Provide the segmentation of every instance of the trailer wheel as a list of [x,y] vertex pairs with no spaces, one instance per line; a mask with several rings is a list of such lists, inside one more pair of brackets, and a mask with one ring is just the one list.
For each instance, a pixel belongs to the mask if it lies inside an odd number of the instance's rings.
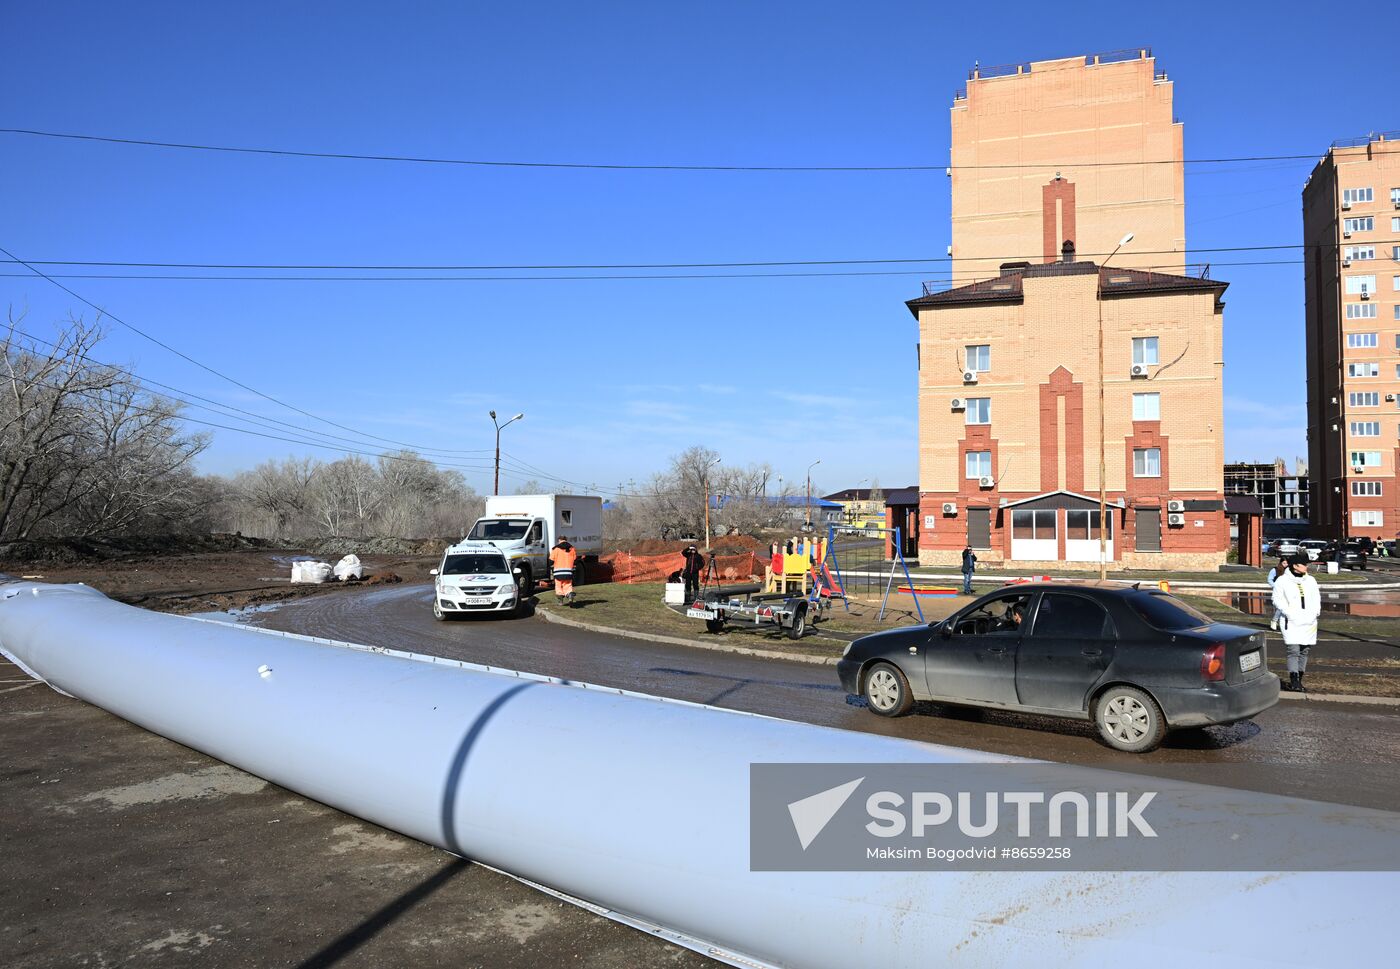
[[724,619],[715,618],[705,620],[707,631],[713,634],[717,634],[723,631],[724,625]]
[[807,608],[805,603],[798,605],[794,613],[791,625],[787,630],[788,637],[795,640],[800,639],[805,634],[806,626],[806,616]]

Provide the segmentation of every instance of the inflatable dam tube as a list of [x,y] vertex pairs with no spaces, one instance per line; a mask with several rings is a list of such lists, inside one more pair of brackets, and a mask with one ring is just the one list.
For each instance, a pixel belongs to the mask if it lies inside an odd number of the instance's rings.
[[1112,963],[1141,967],[1369,964],[1378,954],[1398,883],[1392,874],[1084,873],[1029,872],[797,873],[749,871],[749,770],[751,762],[987,762],[1006,758],[523,676],[151,612],[115,603],[87,587],[16,584],[0,587],[0,647],[47,683],[145,728],[342,811],[472,859],[738,966],[823,967],[968,965],[1036,967]]

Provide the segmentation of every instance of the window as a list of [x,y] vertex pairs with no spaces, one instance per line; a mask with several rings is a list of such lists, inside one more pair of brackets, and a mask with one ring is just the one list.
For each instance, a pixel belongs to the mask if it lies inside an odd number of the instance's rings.
[[1352,407],[1372,407],[1379,406],[1379,392],[1351,392],[1348,396],[1348,404]]
[[1363,527],[1380,527],[1383,523],[1383,515],[1381,511],[1377,510],[1352,510],[1352,525]]
[[1062,593],[1047,593],[1042,598],[1037,610],[1034,624],[1033,635],[1038,636],[1079,640],[1086,638],[1108,638],[1115,635],[1106,612],[1100,605],[1086,598]]
[[1349,425],[1349,431],[1351,435],[1356,437],[1367,436],[1380,436],[1380,421],[1352,421]]
[[990,451],[967,451],[966,456],[966,478],[975,479],[992,475],[992,460]]
[[1362,303],[1349,303],[1345,304],[1345,318],[1349,320],[1358,319],[1373,319],[1377,317],[1377,309],[1376,304],[1369,302]]
[[1156,592],[1137,592],[1129,595],[1127,600],[1132,609],[1145,621],[1156,629],[1166,631],[1183,631],[1210,625],[1214,621],[1171,594]]
[[1349,295],[1358,295],[1364,292],[1373,294],[1376,290],[1376,275],[1353,275],[1345,277],[1345,292]]
[[1351,333],[1347,335],[1347,346],[1352,349],[1363,348],[1378,348],[1377,333],[1371,333]]
[[[1400,275],[1394,275],[1392,278],[1392,288],[1395,290],[1400,291]],[[1400,232],[1400,226],[1394,231]]]
[[1381,452],[1377,451],[1352,451],[1350,454],[1350,463],[1353,468],[1373,467],[1381,465]]
[[1391,252],[1391,257],[1392,261],[1400,261],[1400,246],[1393,246]]
[[1392,217],[1391,222],[1391,232],[1400,232],[1400,217]]
[[966,362],[965,369],[980,373],[990,371],[990,345],[973,345],[966,347]]
[[1375,257],[1375,248],[1372,244],[1367,246],[1349,246],[1344,248],[1344,259],[1349,260],[1373,260]]
[[[1066,512],[1067,534],[1067,540],[1087,540],[1098,541],[1100,537],[1100,514],[1098,510],[1070,510]],[[1106,536],[1107,540],[1111,541],[1113,537],[1112,512],[1108,516],[1109,525]]]
[[1133,450],[1134,472],[1134,477],[1161,477],[1161,448],[1143,448]]
[[1158,352],[1158,337],[1137,337],[1132,339],[1132,363],[1139,365],[1157,365],[1159,361]]
[[564,526],[572,526],[572,510],[568,509],[560,510],[561,524]]
[[[1351,363],[1347,365],[1347,377],[1377,377],[1379,368],[1377,363],[1372,362],[1370,363]],[[1397,340],[1400,340],[1400,336],[1397,336]],[[1400,363],[1396,366],[1400,369]]]
[[966,409],[965,424],[972,425],[990,424],[990,398],[967,398],[966,403]]
[[1133,421],[1155,421],[1160,420],[1160,393],[1134,393],[1132,397]]
[[[1396,379],[1400,381],[1400,364],[1396,364]],[[1397,336],[1397,342],[1400,342],[1400,336]]]
[[1350,218],[1344,219],[1344,233],[1367,232],[1374,231],[1374,217],[1370,216]]
[[1396,320],[1400,320],[1400,303],[1397,303],[1393,308],[1393,315]]
[[1362,187],[1364,188],[1343,189],[1343,202],[1354,203],[1372,202],[1374,198],[1372,187]]
[[1056,510],[1012,510],[1012,540],[1055,539],[1057,534],[1056,527]]
[[1393,204],[1400,204],[1400,188],[1390,188],[1390,199]]
[[1351,481],[1351,492],[1352,496],[1361,497],[1377,497],[1382,495],[1382,483],[1379,481]]

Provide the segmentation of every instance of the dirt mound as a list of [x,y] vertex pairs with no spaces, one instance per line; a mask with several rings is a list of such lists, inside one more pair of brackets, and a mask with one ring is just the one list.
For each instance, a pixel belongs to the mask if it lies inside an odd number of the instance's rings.
[[375,585],[394,584],[402,582],[401,577],[395,573],[391,572],[384,572],[371,575],[368,579],[364,580],[366,585]]
[[65,565],[132,560],[162,556],[219,552],[230,552],[269,547],[270,542],[227,533],[216,533],[208,535],[153,535],[82,539],[25,540],[0,543],[0,561],[52,565]]
[[414,555],[439,556],[455,540],[451,539],[354,538],[332,537],[311,540],[304,545],[310,553],[327,558],[337,559],[348,554],[364,557],[370,555]]

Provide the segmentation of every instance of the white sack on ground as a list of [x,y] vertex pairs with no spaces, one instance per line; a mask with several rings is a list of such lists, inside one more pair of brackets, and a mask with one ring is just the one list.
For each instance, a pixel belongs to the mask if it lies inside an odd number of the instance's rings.
[[299,561],[293,563],[291,579],[292,583],[313,583],[317,584],[327,582],[332,574],[332,568],[328,563],[316,561]]
[[335,578],[340,581],[344,581],[350,578],[363,579],[365,570],[357,556],[353,554],[347,554],[334,567]]

